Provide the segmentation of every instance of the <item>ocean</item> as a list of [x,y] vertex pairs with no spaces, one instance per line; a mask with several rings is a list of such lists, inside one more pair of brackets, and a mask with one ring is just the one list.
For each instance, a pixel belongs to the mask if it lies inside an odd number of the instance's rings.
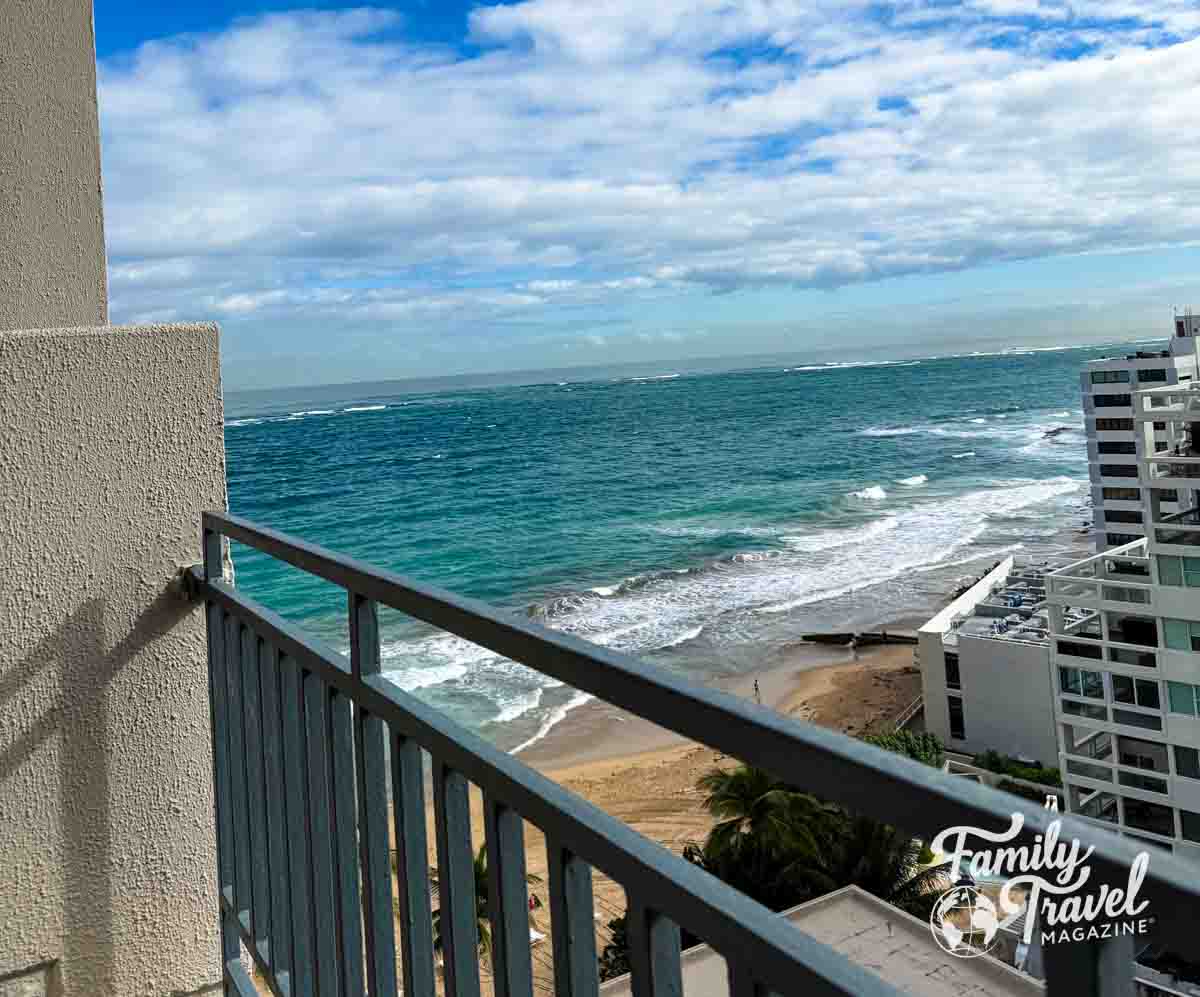
[[[1129,349],[1086,347],[867,363],[813,363],[792,357],[741,368],[732,361],[355,385],[227,393],[226,434],[230,507],[234,512],[390,569],[478,598],[589,640],[636,654],[697,681],[714,682],[772,667],[804,633],[915,623],[939,607],[950,590],[1010,551],[1048,558],[1085,549],[1081,528],[1090,520],[1078,376],[1081,361]],[[385,610],[381,617],[384,666],[399,685],[509,750],[533,744],[587,697],[470,644]],[[342,651],[348,650],[344,598],[332,587],[235,544],[236,584]]]

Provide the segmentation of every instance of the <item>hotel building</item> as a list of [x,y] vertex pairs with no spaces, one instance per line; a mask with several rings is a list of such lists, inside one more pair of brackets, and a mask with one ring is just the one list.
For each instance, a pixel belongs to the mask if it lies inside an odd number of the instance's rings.
[[1196,497],[1200,482],[1200,439],[1193,445],[1193,432],[1200,419],[1200,383],[1176,383],[1131,392],[1130,416],[1135,424],[1137,486],[1140,491],[1143,536],[1049,574],[1046,595],[1061,763],[1069,810],[1081,816],[1115,825],[1123,832],[1155,842],[1200,860],[1200,513]]
[[[1146,535],[1143,520],[1142,487],[1139,483],[1132,401],[1133,393],[1144,388],[1188,383],[1197,376],[1197,337],[1200,333],[1200,316],[1188,312],[1175,316],[1173,334],[1165,349],[1138,352],[1118,357],[1103,358],[1085,363],[1080,376],[1083,413],[1087,438],[1093,517],[1091,540],[1096,551],[1127,544]],[[1161,442],[1165,429],[1161,423],[1155,429]],[[1162,502],[1171,502],[1170,493],[1158,496]]]

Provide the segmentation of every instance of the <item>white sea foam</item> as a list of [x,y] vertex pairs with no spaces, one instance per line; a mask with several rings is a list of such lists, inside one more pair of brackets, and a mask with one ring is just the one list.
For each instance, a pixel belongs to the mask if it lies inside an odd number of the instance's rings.
[[573,710],[592,699],[590,695],[577,691],[568,701],[551,711],[543,720],[537,732],[531,737],[514,748],[511,753],[516,754],[545,738],[553,728],[559,723]]
[[928,482],[928,477],[924,474],[920,474],[906,478],[897,479],[897,483],[908,486],[918,486]]
[[[613,594],[586,593],[559,601],[546,622],[555,629],[633,654],[643,654],[692,639],[702,631],[717,648],[727,641],[743,641],[757,614],[780,614],[889,582],[912,571],[998,555],[995,544],[979,550],[969,546],[996,521],[1080,491],[1081,481],[1063,477],[1042,480],[1023,479],[1001,482],[949,498],[936,498],[894,510],[889,516],[855,526],[795,528],[777,540],[782,546],[764,559],[726,559],[707,568],[645,576],[636,583],[598,586]],[[403,688],[429,688],[446,682],[492,700],[497,715],[515,712],[519,703],[531,702],[536,688],[554,688],[561,684],[459,638],[444,634],[418,640],[390,643],[384,649],[385,669]],[[538,725],[522,748],[539,740],[588,697],[581,693],[561,704],[547,704],[544,692],[536,705],[528,708],[522,722]]]
[[984,424],[988,421],[984,418],[976,418],[969,420],[972,424]]
[[875,501],[882,500],[887,498],[887,493],[880,485],[872,485],[862,489],[848,493],[853,497],[862,499]]
[[633,377],[626,379],[635,382],[642,382],[678,379],[681,375],[676,373]]
[[859,435],[874,437],[890,437],[916,434],[922,432],[922,429],[918,427],[870,427],[859,432]]
[[590,591],[600,596],[605,597],[611,596],[617,593],[619,586],[614,585],[612,586],[597,586],[590,589]]
[[299,418],[308,416],[325,415],[334,414],[334,410],[328,409],[319,409],[317,410],[306,410],[290,413],[290,416],[294,418]]
[[898,526],[899,522],[895,515],[886,518],[875,520],[862,526],[833,530],[814,529],[813,533],[805,535],[784,536],[780,538],[790,549],[800,552],[815,552],[826,551],[847,545],[861,543],[893,530]]
[[541,704],[544,688],[539,686],[528,692],[517,695],[510,699],[499,703],[499,712],[491,721],[495,723],[507,723],[517,719],[535,709]]
[[264,422],[263,418],[243,418],[229,421],[224,424],[226,428],[254,425]]
[[974,451],[965,451],[967,452],[956,453],[951,455],[952,458],[957,459],[961,459],[970,457],[974,457],[977,453]]
[[679,636],[663,645],[663,647],[674,647],[696,638],[701,634],[704,628],[703,623],[682,633]]
[[830,362],[823,364],[806,365],[786,368],[782,372],[836,371],[834,370],[881,366],[890,367],[905,367],[919,365],[920,361],[914,360],[912,361]]
[[373,405],[351,406],[344,409],[343,411],[349,413],[358,412],[381,411],[388,407],[384,404],[375,404]]

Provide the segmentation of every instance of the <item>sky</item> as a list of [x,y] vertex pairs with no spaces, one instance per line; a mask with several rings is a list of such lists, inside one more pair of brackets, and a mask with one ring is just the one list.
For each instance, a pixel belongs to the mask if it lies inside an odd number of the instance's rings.
[[1200,13],[1194,0],[745,0],[529,0],[501,5],[438,0],[371,7],[234,0],[195,4],[94,0],[111,315],[113,322],[219,321],[227,386],[238,388],[790,351],[845,358],[1169,335],[1172,309],[1200,305]]

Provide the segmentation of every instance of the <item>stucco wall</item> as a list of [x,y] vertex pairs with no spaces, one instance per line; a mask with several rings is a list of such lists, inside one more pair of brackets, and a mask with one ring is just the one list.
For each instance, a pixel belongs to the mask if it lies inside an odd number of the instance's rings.
[[95,62],[91,0],[3,0],[0,4],[0,329],[103,324],[107,319],[105,257],[102,215]]
[[214,981],[219,968],[208,700],[202,613],[174,591],[178,568],[199,561],[199,513],[225,504],[224,456],[217,331],[213,324],[0,332],[0,913],[0,977],[57,959],[62,993],[74,995],[162,995],[193,991]]

